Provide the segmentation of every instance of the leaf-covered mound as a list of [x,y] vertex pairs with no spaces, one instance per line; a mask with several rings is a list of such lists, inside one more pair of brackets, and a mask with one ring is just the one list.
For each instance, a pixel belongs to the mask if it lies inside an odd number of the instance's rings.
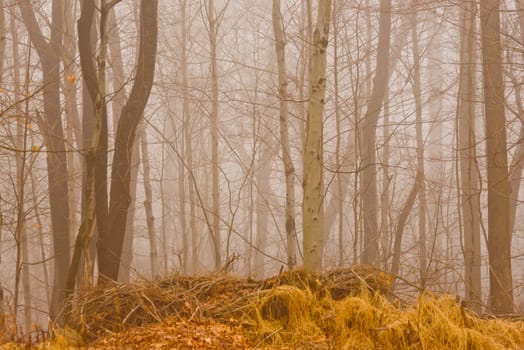
[[402,304],[388,293],[391,281],[389,275],[365,266],[357,266],[352,268],[336,270],[323,274],[315,274],[299,270],[282,273],[265,281],[258,281],[221,276],[195,277],[174,276],[168,280],[119,284],[111,288],[79,292],[70,302],[71,311],[65,315],[67,327],[56,331],[51,348],[61,349],[76,345],[88,344],[92,349],[253,349],[446,349],[524,349],[524,323],[479,318],[460,305],[453,296],[437,296],[422,294],[410,305]]

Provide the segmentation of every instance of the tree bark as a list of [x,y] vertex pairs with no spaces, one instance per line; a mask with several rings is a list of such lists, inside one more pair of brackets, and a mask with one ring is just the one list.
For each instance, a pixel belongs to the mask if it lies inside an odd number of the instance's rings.
[[378,208],[376,162],[376,130],[379,116],[388,84],[389,78],[388,72],[390,51],[391,13],[391,0],[381,0],[380,5],[380,9],[378,43],[376,67],[375,75],[373,81],[373,88],[371,97],[368,102],[366,113],[361,123],[361,165],[362,173],[360,179],[364,220],[364,246],[361,259],[363,263],[378,266],[378,253],[379,243],[377,218]]
[[313,36],[313,51],[311,60],[310,81],[310,100],[308,117],[306,123],[306,137],[304,149],[303,200],[302,210],[303,226],[303,241],[304,269],[315,271],[322,269],[323,236],[323,198],[324,194],[323,175],[323,122],[324,100],[326,80],[326,54],[330,24],[331,0],[319,1],[317,21]]
[[[187,48],[187,43],[190,36],[190,27],[185,27],[189,25],[186,21],[187,0],[180,1],[181,9],[181,24],[182,28],[181,41],[181,63],[183,91],[183,108],[182,106],[183,118],[184,148],[187,167],[187,172],[193,172],[193,133],[191,125],[190,102],[188,75],[188,66],[187,59],[188,55]],[[199,270],[198,251],[198,237],[196,215],[196,206],[195,185],[193,181],[188,181],[189,219],[189,227],[191,242],[191,271],[196,274]]]
[[285,174],[286,191],[285,210],[285,215],[286,219],[285,223],[287,242],[287,261],[288,269],[293,269],[296,265],[296,236],[295,213],[295,193],[294,184],[295,170],[291,156],[291,149],[289,139],[288,120],[287,85],[285,55],[285,42],[283,25],[283,21],[280,8],[280,0],[273,0],[272,18],[277,58],[279,86],[279,101],[280,115],[279,119],[280,131],[280,140],[282,151],[282,158]]
[[421,78],[421,57],[419,48],[418,37],[416,0],[414,0],[411,18],[413,43],[412,44],[414,65],[413,70],[413,91],[415,102],[416,147],[417,161],[417,174],[423,179],[416,184],[420,187],[418,191],[418,250],[419,264],[420,286],[424,289],[426,285],[427,264],[426,241],[426,198],[424,156],[424,140],[422,128],[423,123],[422,116]]
[[457,115],[458,150],[460,173],[462,226],[463,224],[465,299],[475,311],[480,312],[482,304],[481,293],[481,276],[480,195],[478,168],[476,151],[475,112],[475,56],[476,29],[475,20],[476,6],[474,2],[464,2],[461,7],[461,21],[462,25],[461,35],[460,56],[459,89]]
[[[153,195],[151,181],[149,159],[147,137],[145,126],[142,121],[140,129],[141,148],[144,190],[145,196],[144,206],[149,240],[150,244],[150,255],[151,275],[154,280],[158,276],[158,255],[157,240],[155,228],[155,220],[152,207],[153,201]],[[183,232],[184,236],[187,232]]]
[[210,47],[210,64],[211,96],[210,126],[211,138],[211,164],[212,186],[212,201],[213,219],[212,240],[214,252],[214,267],[216,271],[220,270],[222,262],[220,223],[219,180],[218,147],[218,85],[217,64],[216,45],[218,28],[214,8],[214,4],[213,0],[208,0],[208,19]]
[[99,234],[104,234],[107,212],[107,192],[105,188],[107,173],[107,120],[106,97],[106,58],[108,37],[106,29],[109,7],[105,0],[101,1],[100,29],[99,27],[100,39],[99,52],[97,56],[98,69],[96,69],[92,61],[93,51],[91,44],[91,30],[94,18],[96,4],[94,0],[85,0],[82,5],[81,16],[78,23],[79,51],[82,71],[84,80],[94,107],[95,124],[90,147],[85,152],[85,158],[86,172],[84,188],[84,210],[82,214],[82,220],[76,240],[71,266],[68,274],[67,285],[68,293],[73,292],[82,256],[88,249],[88,245],[92,238],[95,222]]
[[122,111],[117,130],[111,177],[111,185],[108,224],[108,228],[105,234],[99,236],[97,247],[98,251],[99,275],[99,283],[103,283],[109,280],[117,280],[119,267],[126,224],[127,213],[130,203],[130,175],[132,147],[135,140],[135,135],[138,124],[142,118],[145,107],[152,88],[154,75],[157,48],[158,26],[157,16],[158,8],[158,0],[141,0],[140,7],[141,26],[140,31],[140,40],[136,68],[135,81],[129,97]]
[[482,0],[480,4],[482,63],[486,136],[488,196],[488,245],[490,286],[489,303],[492,312],[496,314],[510,313],[513,309],[513,294],[511,264],[511,239],[509,209],[510,187],[508,169],[506,136],[504,86],[502,64],[502,52],[500,36],[500,0]]
[[52,5],[51,37],[48,42],[44,37],[36,19],[30,0],[22,0],[18,2],[23,21],[29,33],[30,39],[36,50],[40,59],[43,75],[43,89],[45,121],[42,123],[44,140],[47,150],[47,158],[49,197],[53,238],[53,248],[55,263],[52,301],[50,308],[50,317],[54,320],[65,297],[66,279],[70,259],[69,246],[69,210],[66,149],[63,128],[61,118],[60,91],[60,55],[62,43],[63,9],[62,0],[53,0]]

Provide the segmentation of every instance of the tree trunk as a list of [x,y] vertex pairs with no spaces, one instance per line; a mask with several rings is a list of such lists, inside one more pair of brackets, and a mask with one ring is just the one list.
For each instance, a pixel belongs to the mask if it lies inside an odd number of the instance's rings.
[[216,44],[218,27],[214,9],[214,4],[213,0],[208,0],[208,19],[210,47],[210,68],[211,90],[211,109],[209,117],[210,118],[211,146],[211,164],[212,186],[212,195],[213,225],[212,240],[214,252],[214,267],[216,271],[220,270],[222,261],[220,226],[219,187],[218,140],[218,84],[217,65]]
[[[346,248],[344,242],[344,237],[343,233],[344,221],[343,209],[344,203],[344,182],[342,172],[343,163],[341,156],[341,143],[342,139],[340,98],[339,79],[338,32],[339,31],[337,14],[338,14],[337,2],[333,0],[333,75],[334,91],[335,113],[336,135],[335,157],[336,167],[336,194],[333,195],[336,197],[336,206],[338,214],[338,232],[337,236],[338,240],[338,266],[343,267]],[[328,229],[323,232],[326,242],[328,239]],[[326,214],[324,223],[330,219]]]
[[98,70],[94,66],[92,59],[93,55],[93,49],[91,45],[91,30],[95,12],[95,0],[85,0],[82,5],[81,16],[78,22],[79,49],[82,73],[92,102],[94,106],[95,124],[90,147],[86,151],[86,172],[84,188],[84,210],[82,214],[82,220],[76,240],[72,261],[67,280],[68,294],[73,291],[80,265],[82,255],[88,250],[88,245],[92,238],[95,222],[99,234],[104,233],[107,213],[106,208],[107,191],[105,189],[107,169],[107,121],[106,98],[106,55],[108,38],[106,28],[109,8],[105,0],[101,4],[100,29],[100,45],[97,58]]
[[77,228],[76,210],[78,201],[78,175],[82,173],[82,166],[77,167],[78,163],[75,166],[75,160],[78,160],[78,154],[75,150],[75,139],[77,148],[82,148],[82,135],[80,119],[77,104],[77,75],[75,70],[76,40],[73,10],[75,10],[75,3],[71,0],[64,1],[64,12],[63,64],[64,68],[62,80],[66,120],[66,124],[65,129],[67,141],[67,166],[69,173],[68,179],[69,201],[69,205],[70,211],[69,215],[70,235],[70,240],[74,241]]
[[[516,213],[519,202],[518,198],[519,198],[521,179],[524,168],[524,142],[519,142],[512,158],[510,170],[511,191],[510,214],[510,232],[513,233],[514,229]],[[521,89],[520,81],[515,84],[515,92],[517,108],[521,117],[521,122],[519,140],[524,140],[524,117],[524,110],[522,106]],[[520,36],[521,48],[524,47],[524,2],[516,0],[515,3],[518,14],[518,24],[520,31]],[[524,50],[523,53],[524,58]]]
[[111,177],[111,185],[107,234],[100,235],[98,243],[99,283],[103,283],[107,280],[117,280],[126,225],[127,212],[131,201],[130,196],[130,176],[132,148],[135,138],[136,129],[141,119],[152,87],[156,60],[158,25],[157,18],[158,0],[141,0],[140,11],[141,24],[140,33],[140,42],[138,52],[138,60],[136,66],[135,82],[125,106],[122,111],[117,130]]
[[475,99],[475,44],[476,40],[475,21],[476,6],[474,2],[464,2],[461,8],[461,21],[462,25],[461,36],[460,57],[459,90],[457,116],[458,137],[461,195],[461,206],[464,248],[464,269],[465,299],[475,311],[480,312],[482,304],[481,293],[481,278],[480,199],[479,177],[476,150],[475,120],[476,116],[474,103]]
[[506,137],[504,87],[502,65],[502,52],[500,36],[500,0],[483,0],[480,2],[482,63],[486,134],[488,197],[488,251],[490,267],[489,273],[490,282],[489,306],[495,314],[511,313],[513,309],[513,294],[511,264],[511,239],[509,209],[510,187],[508,169]]
[[311,60],[310,81],[310,95],[309,112],[306,124],[306,139],[304,149],[303,202],[302,208],[303,228],[303,241],[304,269],[313,271],[322,269],[323,233],[323,198],[324,194],[323,177],[323,118],[326,77],[326,54],[330,24],[331,0],[319,1],[317,21],[313,36],[313,52]]
[[421,187],[420,183],[423,179],[421,174],[417,173],[414,184],[399,215],[397,223],[395,227],[392,265],[390,273],[395,276],[399,274],[400,270],[400,260],[402,253],[402,242],[403,234],[406,222],[412,209],[418,193]]
[[52,303],[50,309],[50,317],[54,320],[65,297],[66,281],[70,258],[69,247],[69,208],[67,175],[67,164],[64,133],[61,119],[60,88],[60,56],[62,41],[63,9],[61,0],[53,0],[52,5],[51,39],[48,43],[44,37],[39,26],[33,9],[29,0],[20,0],[18,4],[24,23],[27,28],[32,43],[37,51],[41,63],[43,75],[43,95],[45,120],[42,131],[47,151],[47,160],[50,208],[53,237],[53,249],[55,261]]
[[[158,275],[158,254],[157,241],[155,229],[155,220],[152,207],[153,196],[151,183],[149,159],[146,129],[144,124],[142,121],[140,130],[141,138],[141,151],[142,157],[143,179],[145,197],[144,206],[145,211],[149,242],[150,242],[150,253],[151,275],[154,280]],[[183,234],[187,234],[184,231]]]
[[270,180],[271,174],[272,153],[268,148],[267,143],[263,142],[259,151],[258,158],[258,172],[256,173],[257,183],[256,210],[256,234],[254,266],[252,270],[255,278],[260,279],[265,278],[265,257],[267,245],[269,216],[269,202],[268,198],[271,194]]
[[284,36],[283,21],[280,8],[280,0],[273,0],[272,18],[276,49],[278,69],[280,110],[280,141],[282,149],[282,159],[285,172],[286,186],[286,196],[285,207],[287,247],[287,261],[288,269],[293,269],[296,265],[296,236],[295,213],[295,193],[294,184],[295,170],[291,156],[291,149],[289,139],[288,120],[287,85],[285,55],[285,41]]
[[391,0],[380,0],[380,9],[378,43],[376,69],[373,81],[373,88],[371,97],[368,102],[366,113],[361,124],[361,167],[362,171],[360,179],[360,183],[364,216],[364,246],[361,259],[363,263],[378,266],[378,250],[379,246],[377,218],[378,207],[377,186],[376,163],[376,130],[379,116],[388,84],[389,79],[388,66],[389,68],[391,20]]
[[426,241],[426,200],[424,156],[424,139],[422,129],[423,122],[422,117],[421,84],[421,58],[418,44],[417,13],[415,0],[413,6],[411,17],[413,44],[412,42],[414,64],[413,71],[413,91],[415,102],[415,115],[416,137],[417,170],[417,174],[423,179],[416,184],[420,187],[418,191],[418,247],[420,285],[424,290],[426,285],[427,264]]
[[[110,8],[107,26],[108,38],[109,60],[113,78],[112,82],[113,90],[115,94],[111,101],[112,113],[113,136],[115,136],[118,123],[121,112],[126,100],[126,84],[123,65],[120,34],[117,20],[114,8]],[[140,160],[138,149],[138,138],[133,145],[131,164],[130,190],[131,200],[126,220],[126,226],[118,277],[118,281],[125,282],[129,281],[133,255],[134,221],[136,206],[137,179]]]

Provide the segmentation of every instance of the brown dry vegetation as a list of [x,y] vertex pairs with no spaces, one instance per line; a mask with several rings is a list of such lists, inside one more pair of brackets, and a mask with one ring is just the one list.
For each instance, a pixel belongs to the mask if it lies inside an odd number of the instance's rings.
[[[110,288],[79,292],[70,302],[71,311],[63,315],[68,327],[54,330],[54,338],[34,347],[61,349],[76,347],[98,349],[382,349],[524,349],[524,322],[518,321],[480,318],[461,306],[454,297],[447,295],[440,296],[424,293],[408,304],[402,302],[388,291],[393,280],[385,273],[363,266],[336,270],[323,274],[313,274],[298,270],[282,273],[265,281],[258,281],[222,276],[195,277],[175,276],[167,280],[138,282],[116,285]],[[5,344],[2,348],[23,348],[21,344]]]

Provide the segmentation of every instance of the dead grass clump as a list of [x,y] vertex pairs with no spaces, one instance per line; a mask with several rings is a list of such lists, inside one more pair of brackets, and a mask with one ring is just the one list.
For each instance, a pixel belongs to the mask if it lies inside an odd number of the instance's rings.
[[274,345],[281,346],[301,346],[305,343],[322,343],[329,347],[340,349],[362,349],[371,348],[397,350],[406,349],[462,349],[466,350],[483,349],[522,349],[524,345],[524,323],[481,319],[461,307],[453,297],[449,296],[436,297],[429,294],[420,295],[416,303],[407,308],[402,308],[389,301],[379,293],[372,294],[365,288],[359,296],[349,296],[337,301],[329,297],[319,298],[310,291],[288,286],[281,286],[269,291],[253,305],[256,311],[252,329],[258,330],[258,336]]
[[319,324],[318,319],[323,310],[318,298],[308,288],[302,289],[294,286],[286,285],[282,285],[272,289],[253,297],[252,302],[252,307],[247,317],[248,319],[247,323],[251,324],[253,329],[259,337],[272,344],[292,344],[308,342],[315,343],[325,341],[325,335]]

